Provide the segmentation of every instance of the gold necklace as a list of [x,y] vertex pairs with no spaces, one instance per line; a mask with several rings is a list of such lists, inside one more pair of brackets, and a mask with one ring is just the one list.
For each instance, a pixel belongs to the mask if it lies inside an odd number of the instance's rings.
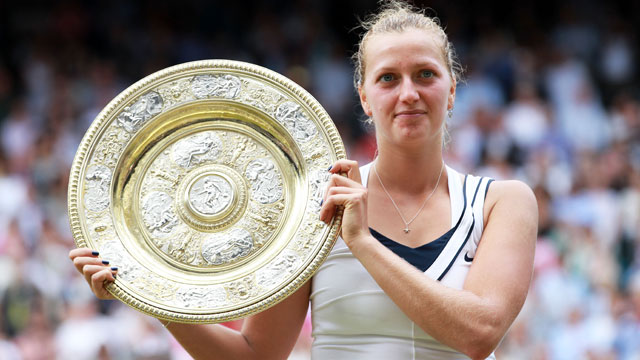
[[443,172],[444,166],[444,161],[442,164],[439,176],[438,177],[436,185],[432,191],[427,197],[420,208],[414,216],[407,222],[404,217],[402,213],[394,200],[390,194],[387,190],[380,177],[378,174],[376,166],[377,164],[377,160],[373,166],[374,172],[378,180],[384,191],[391,201],[395,208],[405,225],[404,231],[407,235],[410,231],[409,226],[417,217],[421,212],[429,199],[431,198],[438,186]]

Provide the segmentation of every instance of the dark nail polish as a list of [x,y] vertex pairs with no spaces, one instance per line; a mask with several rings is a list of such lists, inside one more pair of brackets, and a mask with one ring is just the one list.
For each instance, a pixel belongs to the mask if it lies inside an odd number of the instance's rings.
[[331,170],[333,166],[331,165],[328,169],[327,171],[330,171]]
[[118,269],[118,267],[111,267],[112,272],[113,271],[117,271]]
[[322,198],[320,205],[321,207],[323,205],[323,201],[324,201]]
[[92,251],[92,255],[94,256],[98,256],[99,254],[99,252],[97,251]]
[[109,261],[107,260],[102,260],[102,262],[104,265],[108,265],[109,263]]

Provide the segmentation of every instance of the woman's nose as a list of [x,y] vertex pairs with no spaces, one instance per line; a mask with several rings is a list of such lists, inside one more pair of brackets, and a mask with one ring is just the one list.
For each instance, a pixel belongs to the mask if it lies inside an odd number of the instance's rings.
[[401,82],[400,93],[400,101],[408,103],[413,103],[419,99],[419,95],[415,84],[410,78],[406,78]]

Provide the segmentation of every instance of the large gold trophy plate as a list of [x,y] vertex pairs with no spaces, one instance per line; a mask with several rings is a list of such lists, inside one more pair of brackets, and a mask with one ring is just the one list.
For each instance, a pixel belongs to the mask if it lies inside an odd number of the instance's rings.
[[318,216],[323,194],[330,177],[327,168],[338,159],[344,158],[345,150],[335,126],[317,101],[299,86],[277,73],[252,64],[225,60],[205,60],[174,66],[150,75],[131,86],[109,103],[97,117],[81,142],[71,170],[68,199],[71,228],[77,246],[97,249],[102,257],[119,268],[117,280],[107,288],[117,298],[136,309],[158,318],[178,322],[213,323],[237,319],[266,309],[292,293],[311,277],[332,248],[339,230],[340,215],[329,226],[320,221]]

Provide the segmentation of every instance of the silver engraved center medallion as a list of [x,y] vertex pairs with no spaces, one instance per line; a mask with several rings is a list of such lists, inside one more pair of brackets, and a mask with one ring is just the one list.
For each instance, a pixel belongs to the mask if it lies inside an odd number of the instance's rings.
[[220,176],[216,175],[207,175],[196,181],[190,188],[188,198],[189,203],[194,210],[204,215],[215,215],[225,210],[231,203],[233,199],[233,190],[231,185],[227,180]]

